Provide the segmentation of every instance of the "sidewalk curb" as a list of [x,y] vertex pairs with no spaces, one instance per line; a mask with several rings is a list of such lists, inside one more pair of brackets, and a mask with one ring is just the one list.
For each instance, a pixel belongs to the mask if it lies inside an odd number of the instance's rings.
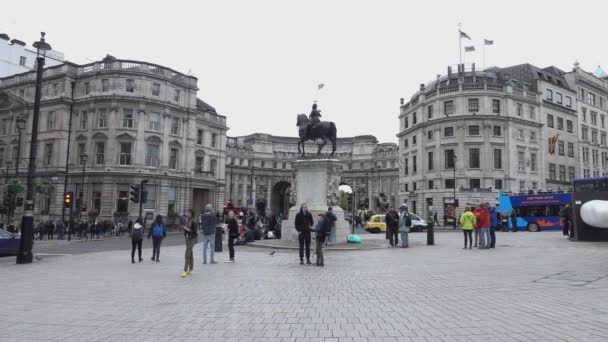
[[[261,248],[281,250],[299,250],[299,246],[280,246],[264,244],[255,242],[253,243],[248,243],[243,246],[248,246],[257,248]],[[385,246],[368,246],[361,248],[354,248],[332,247],[324,247],[324,251],[349,251],[368,250],[385,249]]]

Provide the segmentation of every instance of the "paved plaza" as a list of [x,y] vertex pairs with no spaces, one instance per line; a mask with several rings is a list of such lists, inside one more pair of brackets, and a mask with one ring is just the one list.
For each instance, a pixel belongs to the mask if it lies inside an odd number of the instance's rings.
[[[172,246],[161,249],[161,263],[150,262],[151,248],[144,251],[145,262],[131,265],[129,251],[112,251],[62,256],[48,256],[30,265],[14,265],[14,260],[0,259],[0,341],[273,341],[290,342],[336,341],[608,341],[608,243],[569,242],[558,232],[526,233],[499,233],[496,250],[463,250],[461,233],[436,233],[436,246],[426,246],[426,234],[411,234],[412,248],[327,252],[326,267],[300,266],[296,250],[277,250],[273,256],[268,249],[244,247],[237,248],[236,264],[227,264],[227,250],[220,254],[217,265],[202,265],[200,244],[196,246],[194,275],[180,279],[184,247]],[[364,238],[381,239],[378,235]]]

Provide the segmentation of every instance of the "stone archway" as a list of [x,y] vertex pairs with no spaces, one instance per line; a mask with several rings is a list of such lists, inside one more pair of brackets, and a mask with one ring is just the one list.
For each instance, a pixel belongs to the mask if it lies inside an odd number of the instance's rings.
[[286,218],[290,208],[291,183],[286,181],[278,181],[272,188],[270,199],[270,205],[271,215],[275,216],[281,213]]

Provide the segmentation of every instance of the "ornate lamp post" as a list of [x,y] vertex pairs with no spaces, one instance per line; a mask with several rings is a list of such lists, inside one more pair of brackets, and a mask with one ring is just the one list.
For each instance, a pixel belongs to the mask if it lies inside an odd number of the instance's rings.
[[33,224],[34,200],[33,196],[34,192],[34,176],[35,170],[38,140],[38,129],[40,113],[41,89],[42,85],[43,69],[45,61],[46,51],[51,50],[51,46],[45,42],[45,33],[41,31],[41,36],[40,41],[34,43],[33,47],[37,49],[37,59],[36,57],[37,71],[34,110],[33,114],[31,136],[29,159],[27,178],[27,188],[24,214],[22,218],[20,245],[16,260],[17,264],[25,264],[32,263],[33,259],[33,255],[32,251],[33,245]]
[[454,210],[453,227],[454,231],[457,228],[456,209],[456,166],[457,158],[455,153],[452,154],[453,168],[453,177],[454,181],[453,192],[453,202]]
[[[83,168],[82,170],[81,187],[80,203],[79,214],[79,218],[81,218],[82,214],[82,209],[85,205],[84,200],[84,193],[85,195],[84,188],[84,184],[85,176],[86,166],[88,159],[88,155],[83,153],[80,157]],[[140,217],[141,215],[141,209],[140,211]],[[141,203],[141,199],[140,197],[140,201]],[[141,204],[140,202],[140,206],[141,208]]]
[[17,157],[15,163],[15,178],[19,177],[19,167],[21,156],[21,147],[22,131],[25,129],[26,121],[24,117],[21,116],[16,119],[16,124],[18,131],[19,136],[18,137],[18,146]]

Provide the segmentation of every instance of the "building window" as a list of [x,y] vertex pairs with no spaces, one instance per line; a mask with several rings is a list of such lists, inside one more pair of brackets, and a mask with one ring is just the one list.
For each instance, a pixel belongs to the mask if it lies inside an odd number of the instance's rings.
[[57,83],[53,83],[52,86],[52,88],[53,96],[57,96],[59,92],[58,85]]
[[25,96],[25,91],[24,89],[20,89],[19,92],[19,97],[24,98]]
[[[102,194],[101,191],[92,191],[92,206],[94,211],[100,212],[101,210],[101,198]],[[94,187],[96,186],[94,185],[93,185]]]
[[146,209],[155,209],[156,207],[156,201],[157,185],[151,185],[147,184],[145,188],[146,193],[146,202],[142,206]]
[[588,164],[589,160],[589,148],[587,147],[583,147],[582,150],[583,158],[583,162],[584,164]]
[[412,170],[414,174],[417,173],[417,156],[412,156]]
[[133,110],[131,109],[125,109],[123,110],[123,114],[122,127],[125,128],[133,128]]
[[535,107],[533,106],[529,106],[529,119],[534,120],[535,120]]
[[[4,165],[4,158],[5,150],[4,148],[0,148],[0,166],[3,165]],[[17,158],[12,159],[14,160]]]
[[434,170],[434,152],[430,151],[427,154],[428,166],[428,170],[430,171]]
[[605,133],[601,133],[600,137],[601,139],[601,144],[602,146],[606,146],[607,144],[607,134]]
[[119,189],[118,191],[116,204],[116,208],[117,212],[126,213],[128,212],[129,198],[129,190],[125,190]]
[[532,172],[536,172],[537,170],[537,154],[535,153],[531,153],[530,156],[530,168]]
[[20,58],[19,65],[22,66],[26,66],[26,64],[27,58],[24,56],[20,56]]
[[498,137],[502,136],[502,127],[500,126],[493,126],[493,136],[497,136]]
[[109,79],[103,79],[101,80],[102,84],[102,92],[108,92],[109,90]]
[[[9,120],[7,119],[2,119],[0,122],[0,131],[1,135],[7,135],[9,130],[8,128],[9,124]],[[2,167],[1,165],[0,167]]]
[[122,142],[118,144],[120,145],[119,155],[119,165],[131,165],[131,155],[132,143],[128,142]]
[[180,125],[179,118],[175,117],[172,117],[171,120],[171,129],[170,133],[173,135],[178,135],[179,133]]
[[569,178],[568,180],[570,181],[574,179],[575,179],[575,167],[569,167],[568,170],[569,174]]
[[556,103],[558,104],[562,104],[563,100],[562,98],[562,94],[558,92],[556,92]]
[[453,179],[446,179],[444,180],[445,188],[447,189],[451,189],[455,188],[455,180]]
[[559,165],[559,180],[563,182],[567,181],[566,180],[566,166],[562,165]]
[[96,149],[96,157],[95,161],[96,165],[102,165],[104,164],[105,154],[105,142],[97,142],[95,143]]
[[434,182],[433,180],[429,180],[427,183],[427,188],[430,190],[434,189]]
[[134,92],[135,82],[133,79],[128,79],[126,80],[126,84],[125,91],[128,92],[132,93]]
[[594,143],[598,143],[598,131],[596,130],[592,130],[591,133],[591,142]]
[[494,169],[502,169],[502,150],[500,149],[494,149],[494,156],[493,154],[494,160]]
[[427,108],[427,119],[432,119],[433,115],[433,105],[429,105]]
[[556,180],[556,165],[552,163],[549,163],[549,179],[552,180]]
[[177,214],[176,203],[177,188],[172,186],[168,187],[167,195],[168,201],[168,206],[167,211],[168,215],[175,214]]
[[204,157],[202,156],[196,156],[195,159],[195,170],[198,171],[203,171]]
[[444,114],[446,115],[453,114],[454,112],[454,103],[451,99],[450,101],[444,101]]
[[217,174],[217,160],[215,159],[211,159],[210,162],[210,167],[209,171],[212,172],[213,175]]
[[149,128],[150,130],[155,131],[160,131],[160,114],[158,113],[150,112],[149,114],[148,112]]
[[215,148],[217,144],[217,134],[215,133],[213,133],[211,137],[211,147],[214,147]]
[[445,127],[444,130],[444,137],[453,137],[454,135],[454,127]]
[[605,128],[605,115],[601,114],[600,116],[601,128]]
[[448,169],[452,169],[454,168],[455,156],[454,151],[453,149],[449,149],[444,151],[444,155],[445,161],[444,160],[445,168]]
[[566,106],[571,108],[572,106],[572,100],[570,96],[566,96],[565,99],[565,104]]
[[583,107],[582,110],[582,121],[585,122],[587,121],[587,109]]
[[564,129],[563,124],[563,118],[559,117],[557,117],[557,128],[558,130],[562,130]]
[[479,112],[479,99],[475,98],[471,99],[468,99],[468,111],[471,112],[475,113]]
[[480,134],[480,129],[479,125],[469,125],[468,128],[468,135],[471,136],[479,136]]
[[582,138],[581,136],[582,140],[588,141],[587,140],[589,139],[588,134],[588,128],[586,127],[582,127]]
[[572,133],[573,133],[573,122],[571,120],[567,120],[566,123],[566,128],[567,132]]
[[412,125],[416,125],[417,123],[417,116],[416,112],[413,112],[412,115]]
[[175,102],[179,102],[180,100],[181,91],[177,89],[175,89],[174,92],[174,100]]
[[433,140],[433,130],[429,130],[428,132],[427,130],[427,140]]
[[203,145],[203,141],[204,131],[202,129],[198,129],[197,132],[197,144],[199,145]]
[[409,173],[409,160],[408,158],[404,158],[404,175],[408,175]]
[[408,139],[404,139],[404,148],[408,148],[409,146]]
[[160,165],[160,146],[156,144],[147,144],[146,149],[146,166],[155,167],[159,167]]
[[45,166],[49,166],[52,164],[53,158],[53,144],[51,143],[47,143],[46,145],[45,143],[44,158],[44,164]]
[[498,190],[503,189],[503,180],[501,179],[495,179],[494,182],[494,188]]
[[568,142],[567,145],[568,153],[568,157],[574,157],[574,143],[572,143]]
[[593,93],[589,92],[588,95],[588,103],[594,106],[596,105],[596,95]]
[[519,181],[519,189],[520,191],[525,190],[525,188],[526,182],[524,181]]
[[593,111],[590,112],[591,124],[593,125],[597,125],[597,113]]
[[100,108],[99,110],[97,123],[97,127],[100,128],[106,128],[107,126],[107,109],[103,108]]
[[404,119],[404,125],[406,129],[409,128],[409,117],[406,116]]
[[412,137],[412,145],[416,145],[417,143],[417,136],[415,135],[413,136]]
[[56,126],[56,113],[53,111],[49,111],[47,117],[47,130],[54,130]]
[[496,99],[493,99],[492,102],[492,109],[493,113],[498,114],[501,112],[500,100]]
[[565,155],[565,145],[563,140],[558,140],[558,155],[563,156]]
[[89,95],[90,93],[90,84],[89,82],[85,82],[84,85],[84,91],[85,95]]
[[525,171],[525,161],[524,159],[525,155],[523,151],[518,151],[518,171]]
[[76,159],[77,157],[77,164],[81,166],[84,164],[82,159],[81,156],[83,156],[86,152],[86,143],[79,143],[77,146],[77,153],[75,157]]
[[523,114],[523,105],[521,103],[517,103],[516,106],[516,112],[517,116],[521,117]]
[[469,168],[480,168],[480,148],[469,148]]
[[547,114],[547,125],[548,127],[553,128],[554,126],[554,116],[550,114]]
[[517,130],[517,135],[518,139],[523,140],[525,139],[524,132],[524,130],[520,128],[518,129]]
[[177,169],[178,161],[178,149],[174,148],[171,148],[170,151],[169,164],[169,168],[172,169]]
[[553,91],[549,89],[546,89],[545,94],[545,99],[551,101],[553,100]]
[[152,96],[158,96],[160,95],[160,91],[161,85],[158,83],[153,83],[152,86]]
[[536,132],[534,131],[530,131],[530,141],[534,141],[532,142],[536,141]]
[[481,183],[480,179],[469,179],[469,188],[474,189],[479,189],[481,187]]

